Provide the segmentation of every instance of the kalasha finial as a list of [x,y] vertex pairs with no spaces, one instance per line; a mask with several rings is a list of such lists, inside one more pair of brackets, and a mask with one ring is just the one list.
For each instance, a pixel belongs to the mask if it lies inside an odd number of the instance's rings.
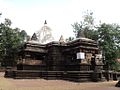
[[45,20],[44,24],[47,24],[47,21]]

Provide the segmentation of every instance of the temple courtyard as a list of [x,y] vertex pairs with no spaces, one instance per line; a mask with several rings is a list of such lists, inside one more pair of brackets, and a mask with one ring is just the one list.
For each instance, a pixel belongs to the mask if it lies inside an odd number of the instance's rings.
[[106,82],[108,81],[100,82],[85,82],[79,83],[73,82],[62,80],[52,80],[36,79],[16,79],[8,78],[4,78],[4,73],[2,73],[4,72],[0,73],[0,90],[120,90],[120,88],[116,87],[115,88],[115,83],[116,85],[117,81],[112,81]]

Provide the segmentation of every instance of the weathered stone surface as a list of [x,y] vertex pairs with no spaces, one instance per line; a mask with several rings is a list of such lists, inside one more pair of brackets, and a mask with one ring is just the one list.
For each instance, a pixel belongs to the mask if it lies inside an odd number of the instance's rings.
[[120,79],[116,85],[114,86],[119,87],[120,87]]
[[[97,60],[96,62],[96,58],[98,59],[99,58],[95,56],[98,55],[99,55],[99,50],[97,42],[93,40],[85,38],[79,38],[70,42],[62,43],[61,41],[57,42],[50,42],[46,44],[42,44],[33,42],[26,42],[21,50],[18,54],[19,55],[18,58],[17,70],[13,71],[6,71],[5,74],[6,77],[21,78],[36,78],[55,79],[64,79],[74,81],[89,81],[91,80],[96,81],[100,81],[104,79],[102,73],[103,68],[103,64],[98,63],[96,63],[100,61]],[[93,73],[94,71],[94,75]],[[77,58],[78,57],[80,58]]]

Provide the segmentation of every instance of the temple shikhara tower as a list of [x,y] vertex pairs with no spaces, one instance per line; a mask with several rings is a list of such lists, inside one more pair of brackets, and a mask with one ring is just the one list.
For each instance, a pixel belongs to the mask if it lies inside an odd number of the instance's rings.
[[98,43],[96,41],[86,38],[81,37],[74,40],[73,41],[65,42],[63,37],[62,35],[58,41],[54,41],[54,39],[52,35],[52,30],[51,28],[47,26],[47,22],[45,21],[44,25],[40,30],[33,34],[33,35],[30,40],[25,43],[19,52],[18,55],[17,69],[7,70],[5,74],[5,77],[18,78],[35,78],[54,79],[60,79],[76,81],[93,81],[112,80],[116,80],[118,76],[117,75],[117,74],[113,72],[109,72],[108,68],[107,66],[103,64],[102,57],[100,50],[98,47]]
[[45,19],[44,25],[40,30],[35,33],[34,33],[32,37],[36,38],[34,39],[31,38],[31,40],[38,43],[45,44],[49,42],[52,42],[54,39],[52,35],[52,29],[48,26],[47,25],[47,21]]

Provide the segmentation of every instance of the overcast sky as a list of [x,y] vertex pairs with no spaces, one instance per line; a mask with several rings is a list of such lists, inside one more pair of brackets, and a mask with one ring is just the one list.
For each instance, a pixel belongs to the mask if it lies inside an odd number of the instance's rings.
[[94,16],[97,23],[100,19],[102,22],[111,23],[116,23],[120,24],[120,0],[0,0],[0,12],[2,12],[2,15],[0,19],[1,21],[5,18],[10,18],[13,24],[11,25],[14,27],[19,27],[20,29],[24,29],[30,35],[31,35],[35,32],[41,29],[41,28],[44,24],[44,21],[47,20],[48,25],[52,30],[53,35],[56,41],[57,40],[58,40],[61,35],[63,35],[65,39],[66,38],[70,36],[73,36],[73,29],[71,25],[72,24],[77,21],[80,22],[84,11],[88,10],[92,11],[94,13],[93,17]]

